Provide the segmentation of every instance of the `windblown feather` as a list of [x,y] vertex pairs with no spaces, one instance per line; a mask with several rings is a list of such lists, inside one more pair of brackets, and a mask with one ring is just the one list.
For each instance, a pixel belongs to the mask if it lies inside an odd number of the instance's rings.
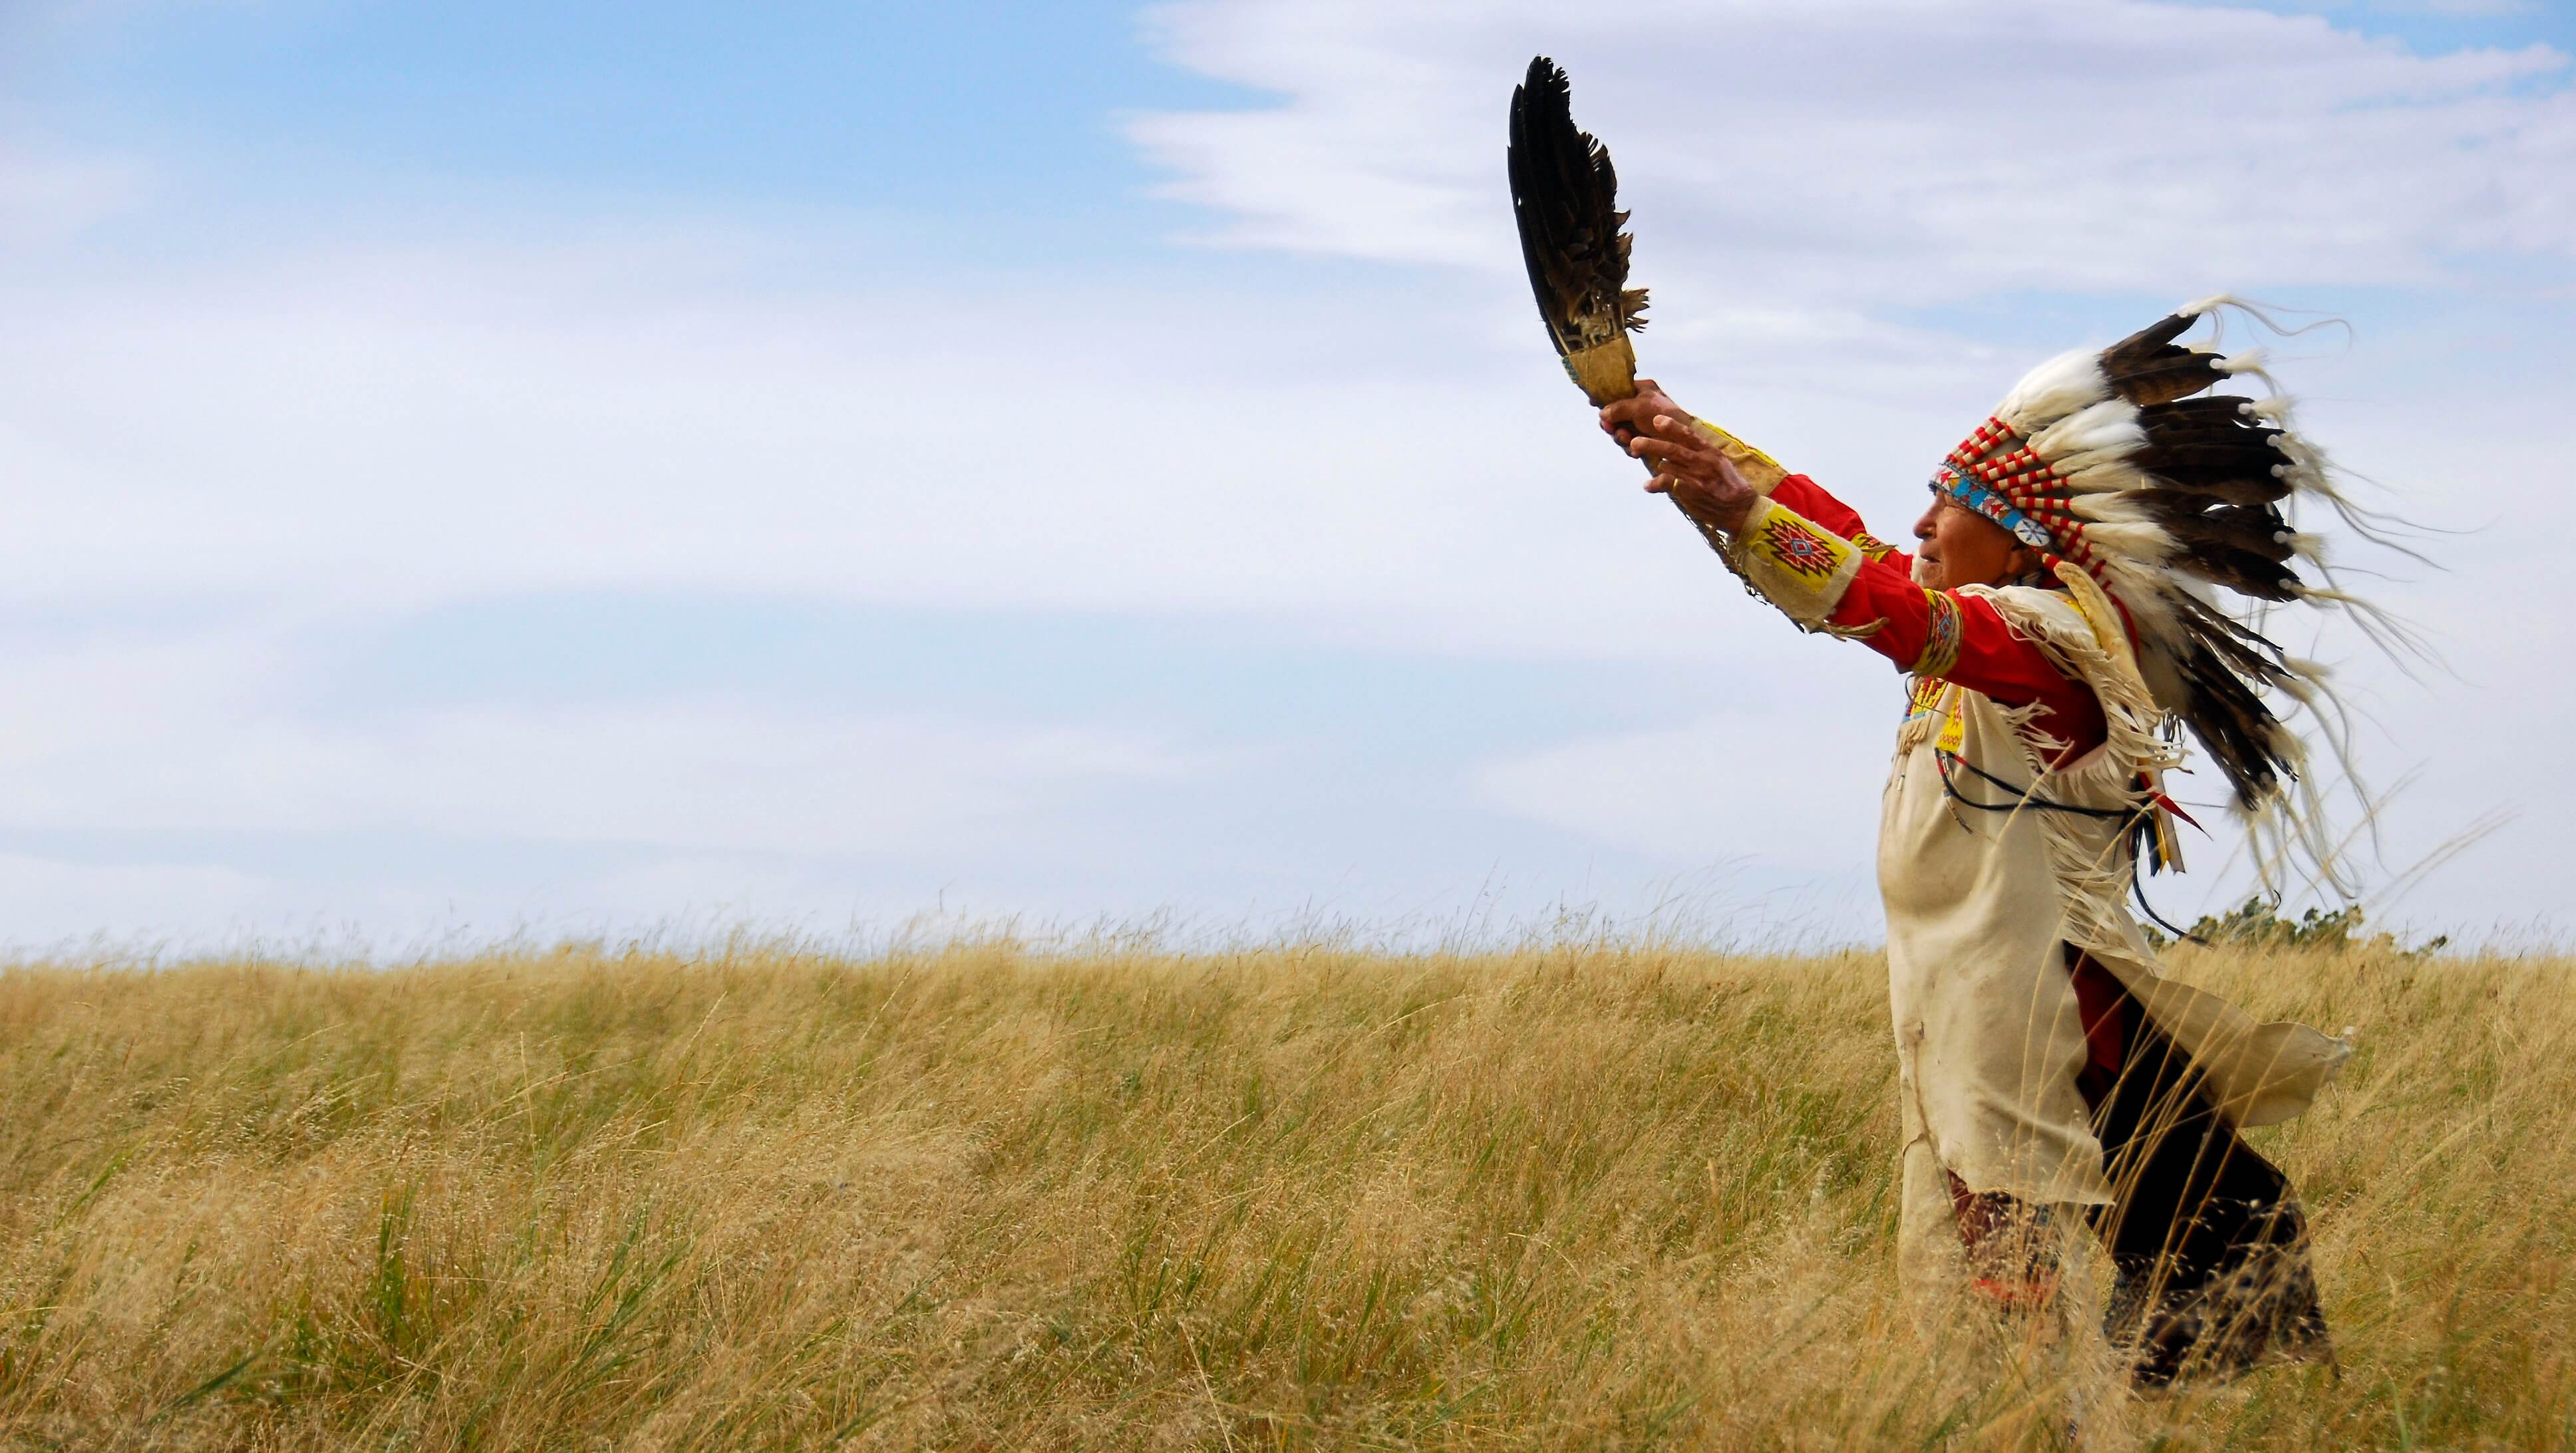
[[1532,60],[1524,83],[1515,89],[1511,105],[1508,172],[1523,255],[1538,308],[1570,376],[1597,406],[1634,394],[1634,356],[1626,334],[1644,327],[1647,292],[1627,287],[1631,238],[1623,230],[1629,215],[1617,208],[1617,178],[1606,146],[1574,125],[1570,112],[1570,84],[1564,71],[1543,55]]

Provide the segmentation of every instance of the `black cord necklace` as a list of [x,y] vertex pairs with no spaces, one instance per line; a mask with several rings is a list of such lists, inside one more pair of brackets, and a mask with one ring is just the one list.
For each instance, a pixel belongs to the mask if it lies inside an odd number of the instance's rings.
[[[1952,752],[1936,748],[1945,793],[1952,801],[1975,809],[1989,811],[2016,811],[2025,806],[2044,811],[2056,811],[2100,819],[2128,819],[2143,822],[2148,814],[2145,808],[2102,809],[2048,801],[2035,796],[2038,787],[2017,788]],[[1994,786],[2014,795],[2014,801],[2003,803],[1980,803],[1959,793],[1950,775],[1950,768],[1954,765],[1964,769]]]
[[[2148,829],[2151,817],[2150,806],[2107,809],[2050,801],[2036,796],[2037,784],[2019,788],[1997,777],[1955,753],[1935,747],[1934,753],[1945,796],[1954,804],[1989,812],[2012,812],[2027,807],[2042,811],[2055,811],[2096,819],[2124,820],[2124,834],[2134,836]],[[2207,947],[2208,940],[2165,919],[2151,904],[2144,893],[2140,867],[2142,855],[2131,845],[2131,894],[2148,920],[2180,940]],[[1973,800],[1959,791],[1950,773],[1955,765],[2014,797],[2010,802],[1989,803]]]

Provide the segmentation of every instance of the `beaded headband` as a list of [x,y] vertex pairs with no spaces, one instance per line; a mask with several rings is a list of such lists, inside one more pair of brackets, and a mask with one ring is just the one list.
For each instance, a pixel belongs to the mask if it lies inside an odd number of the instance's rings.
[[1933,490],[1954,499],[2010,532],[2020,543],[2042,552],[2044,563],[2052,568],[2062,559],[2074,561],[2099,581],[2104,573],[2086,537],[2085,522],[2070,511],[2074,492],[2054,464],[2040,456],[2017,430],[1991,416],[1948,454],[1929,482]]
[[1959,503],[2005,529],[2025,546],[2054,553],[2059,547],[2052,533],[2001,495],[1952,467],[1946,465],[1930,479],[1931,490]]

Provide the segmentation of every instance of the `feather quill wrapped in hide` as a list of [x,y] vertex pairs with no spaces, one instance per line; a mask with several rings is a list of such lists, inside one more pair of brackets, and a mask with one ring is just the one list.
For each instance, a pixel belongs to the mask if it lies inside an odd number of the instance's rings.
[[1617,207],[1617,177],[1607,148],[1571,120],[1569,78],[1550,58],[1536,57],[1512,98],[1507,166],[1523,255],[1539,310],[1569,375],[1597,407],[1635,394],[1635,360],[1627,334],[1644,327],[1647,292],[1627,287],[1631,238],[1624,230],[1629,215]]

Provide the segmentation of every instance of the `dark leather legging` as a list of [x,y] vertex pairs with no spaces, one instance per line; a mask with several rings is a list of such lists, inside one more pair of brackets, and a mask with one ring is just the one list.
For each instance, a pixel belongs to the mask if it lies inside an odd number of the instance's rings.
[[2234,1125],[2212,1107],[2200,1074],[2116,979],[2087,956],[2066,951],[2091,1052],[2080,1080],[2115,1200],[2086,1214],[2109,1250],[2115,1277],[2104,1329],[2118,1346],[2136,1348],[2131,1372],[2142,1383],[2162,1386],[2187,1369],[2224,1376],[2272,1359],[2331,1360],[2331,1344],[2309,1264],[2304,1216],[2284,1174],[2244,1142]]

